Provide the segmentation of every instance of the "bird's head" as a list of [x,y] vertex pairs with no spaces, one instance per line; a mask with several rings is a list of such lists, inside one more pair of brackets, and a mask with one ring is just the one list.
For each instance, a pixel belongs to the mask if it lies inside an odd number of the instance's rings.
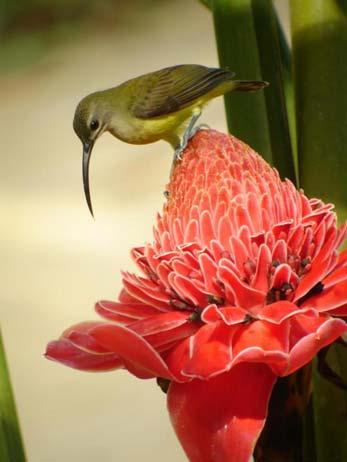
[[83,182],[85,195],[90,212],[93,215],[89,186],[89,163],[93,147],[96,140],[104,131],[108,129],[109,113],[102,92],[97,92],[89,95],[82,99],[76,108],[73,123],[74,131],[81,141],[83,146]]

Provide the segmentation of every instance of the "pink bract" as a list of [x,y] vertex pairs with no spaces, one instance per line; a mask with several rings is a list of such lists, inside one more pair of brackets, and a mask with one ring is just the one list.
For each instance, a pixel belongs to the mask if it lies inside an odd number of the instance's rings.
[[318,199],[309,199],[288,180],[281,181],[277,172],[249,147],[234,137],[211,130],[203,130],[196,134],[183,153],[183,159],[175,168],[168,189],[168,198],[162,215],[158,217],[153,243],[132,250],[132,255],[143,276],[123,272],[123,289],[117,302],[101,301],[96,304],[96,310],[106,321],[84,322],[65,331],[60,339],[48,345],[46,356],[74,368],[92,371],[104,371],[124,367],[139,378],[161,377],[172,381],[167,398],[172,422],[189,459],[194,462],[234,461],[248,462],[266,419],[267,405],[276,377],[288,375],[308,363],[320,349],[338,339],[347,329],[343,316],[347,316],[347,252],[337,252],[346,235],[346,224],[338,228],[332,204],[325,204]]

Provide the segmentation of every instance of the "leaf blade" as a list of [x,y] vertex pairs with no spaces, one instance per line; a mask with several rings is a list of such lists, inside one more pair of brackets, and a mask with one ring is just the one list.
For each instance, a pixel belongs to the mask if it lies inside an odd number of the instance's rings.
[[25,462],[25,455],[14,399],[3,344],[0,331],[0,446],[1,444],[0,458],[1,462]]

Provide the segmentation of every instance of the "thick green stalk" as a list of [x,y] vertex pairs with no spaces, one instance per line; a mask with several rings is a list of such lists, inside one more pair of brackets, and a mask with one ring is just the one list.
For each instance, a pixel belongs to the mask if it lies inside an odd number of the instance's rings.
[[[344,462],[347,458],[347,432],[346,428],[347,420],[347,391],[340,389],[335,385],[319,375],[317,370],[314,375],[314,389],[313,398],[316,441],[317,462],[325,462],[329,461]],[[346,348],[339,345],[334,345],[330,350],[327,358],[329,366],[346,382],[347,380],[347,352]]]
[[[286,103],[284,83],[285,70],[284,67],[290,63],[282,61],[281,45],[279,31],[281,27],[277,20],[276,14],[271,0],[253,0],[253,14],[257,41],[262,75],[264,80],[269,81],[270,85],[264,93],[266,101],[267,114],[272,153],[273,165],[278,169],[282,176],[290,179],[295,182],[296,178],[292,151],[292,147]],[[290,54],[285,57],[290,61]]]
[[20,431],[19,423],[16,411],[13,393],[10,381],[2,339],[0,334],[0,462],[25,462],[25,457],[23,444]]
[[[292,39],[293,43],[294,84],[296,99],[296,112],[300,184],[309,196],[317,196],[336,204],[340,220],[347,217],[347,62],[346,58],[347,36],[346,0],[291,0]],[[313,401],[317,462],[334,461],[338,462],[346,460],[347,448],[346,418],[347,412],[347,392],[339,390],[316,373],[314,377],[314,388]],[[328,358],[331,366],[347,380],[347,351],[333,346]]]
[[[212,0],[212,6],[220,65],[236,71],[238,79],[262,80],[262,75],[259,58],[253,18],[252,0]],[[225,96],[226,111],[229,130],[235,135],[252,146],[256,150],[268,161],[272,163],[271,143],[266,108],[265,94],[266,90],[254,93],[240,93],[234,92]]]
[[289,376],[278,378],[278,379],[271,396],[266,423],[255,448],[254,457],[255,462],[316,462],[313,456],[315,451],[308,455],[307,451],[312,439],[312,433],[308,434],[309,426],[306,421],[307,413],[307,408],[310,401],[311,380],[312,372],[312,366],[310,363]]
[[339,0],[292,0],[291,5],[295,93],[296,95],[298,146],[300,182],[308,195],[315,195],[338,205],[340,216],[346,217],[347,189],[346,173],[347,169],[347,61],[346,57],[347,43],[347,20]]
[[312,395],[311,395],[303,417],[303,433],[302,454],[302,458],[303,462],[317,462],[316,449],[316,438],[315,431],[314,416],[313,399]]
[[295,103],[294,89],[292,75],[292,58],[290,49],[283,29],[277,16],[277,21],[279,38],[280,50],[283,74],[283,81],[286,106],[288,117],[289,129],[291,138],[292,152],[296,175],[296,182],[299,186],[298,162],[297,153],[297,144]]

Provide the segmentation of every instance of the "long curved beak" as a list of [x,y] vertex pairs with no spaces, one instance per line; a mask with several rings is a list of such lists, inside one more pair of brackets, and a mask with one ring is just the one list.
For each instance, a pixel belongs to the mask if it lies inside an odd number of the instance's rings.
[[91,202],[89,184],[89,167],[90,159],[94,143],[92,140],[91,142],[85,143],[83,145],[83,162],[82,160],[83,168],[83,181],[85,197],[88,205],[89,211],[94,218],[92,204]]

